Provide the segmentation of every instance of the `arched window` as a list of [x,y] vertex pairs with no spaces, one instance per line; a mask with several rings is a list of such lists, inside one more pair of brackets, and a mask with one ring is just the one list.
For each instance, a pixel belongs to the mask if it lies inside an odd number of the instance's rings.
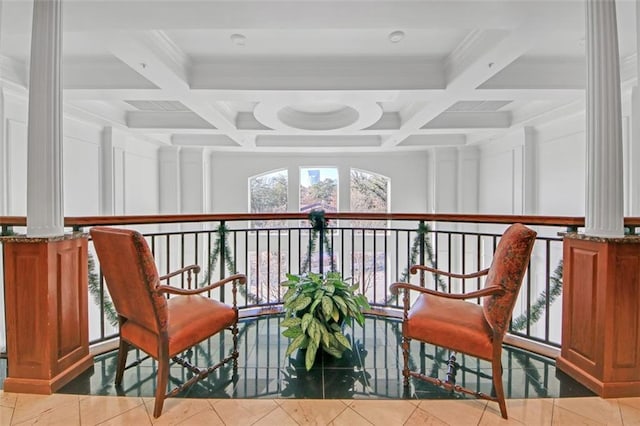
[[[386,176],[358,169],[352,168],[350,175],[350,210],[354,212],[368,212],[387,213],[389,210],[389,195],[390,179]],[[384,226],[384,221],[352,221],[352,226],[372,227],[373,226]]]
[[[388,259],[384,248],[386,239],[386,221],[364,220],[351,220],[351,225],[354,229],[353,234],[357,242],[353,246],[351,256],[353,260],[353,265],[352,273],[358,283],[360,282],[362,291],[371,299],[376,295],[375,302],[384,304],[385,290],[388,285]],[[389,197],[390,179],[385,176],[371,172],[353,168],[350,173],[350,209],[354,212],[366,212],[387,213],[389,209]]]
[[[288,200],[287,196],[288,190],[288,174],[287,170],[278,170],[256,176],[249,179],[249,205],[251,213],[265,213],[286,212]],[[285,226],[285,220],[281,223],[277,221],[254,221],[253,227],[270,227]]]
[[336,212],[338,209],[338,172],[337,168],[327,167],[302,167],[300,170],[300,204],[299,208],[301,212],[309,212],[315,209],[321,209],[328,212]]

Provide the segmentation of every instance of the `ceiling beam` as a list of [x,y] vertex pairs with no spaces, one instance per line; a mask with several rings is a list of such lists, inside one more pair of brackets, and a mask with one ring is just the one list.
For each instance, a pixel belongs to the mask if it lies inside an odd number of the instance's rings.
[[398,145],[406,138],[438,116],[459,100],[466,100],[465,95],[474,91],[483,83],[503,69],[527,51],[533,45],[535,38],[530,29],[519,29],[508,33],[502,30],[476,30],[471,32],[448,57],[445,65],[447,80],[447,88],[445,92],[426,104],[423,109],[417,112],[404,121],[399,132],[384,139],[383,147],[392,147]]
[[203,100],[194,98],[187,81],[190,65],[186,58],[164,33],[156,31],[138,35],[137,37],[121,35],[112,35],[107,41],[111,53],[160,88],[166,96],[166,100],[177,100],[214,127],[223,130],[237,143],[241,145],[251,145],[254,141],[246,139],[222,113]]
[[195,90],[291,90],[296,91],[323,90],[370,90],[374,91],[399,90],[440,90],[445,89],[444,71],[440,62],[433,60],[388,57],[347,59],[343,57],[318,59],[300,58],[291,59],[281,58],[271,58],[267,59],[253,57],[243,59],[225,60],[212,58],[199,60],[193,64],[190,82],[191,88]]

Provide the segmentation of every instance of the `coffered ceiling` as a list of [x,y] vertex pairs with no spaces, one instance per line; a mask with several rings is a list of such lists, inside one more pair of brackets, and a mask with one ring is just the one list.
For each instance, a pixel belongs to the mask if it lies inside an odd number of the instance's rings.
[[[369,151],[416,150],[436,146],[459,146],[485,143],[509,131],[555,117],[584,111],[585,79],[584,0],[445,0],[441,1],[311,0],[281,1],[259,0],[143,0],[139,1],[63,0],[63,53],[64,103],[69,112],[144,135],[165,144],[242,151]],[[0,69],[3,85],[27,86],[32,0],[0,0]],[[617,0],[622,84],[627,87],[636,82],[636,6],[633,0]]]

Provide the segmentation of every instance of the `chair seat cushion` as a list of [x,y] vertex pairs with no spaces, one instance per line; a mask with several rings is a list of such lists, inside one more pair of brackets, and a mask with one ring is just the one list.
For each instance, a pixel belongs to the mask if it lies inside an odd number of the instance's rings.
[[171,297],[168,302],[168,323],[169,355],[173,356],[228,327],[236,321],[237,314],[230,306],[215,300],[198,295],[181,296]]
[[[167,304],[168,314],[168,351],[170,357],[180,353],[192,346],[234,324],[238,315],[230,306],[212,299],[198,295],[179,295],[170,297]],[[120,331],[121,337],[135,346],[143,350],[155,358],[158,359],[158,335],[151,331],[132,321],[127,321],[122,324]]]
[[408,320],[406,324],[405,335],[410,338],[422,341],[491,361],[493,350],[492,331],[484,316],[482,306],[462,300],[450,299],[422,293],[408,312]]

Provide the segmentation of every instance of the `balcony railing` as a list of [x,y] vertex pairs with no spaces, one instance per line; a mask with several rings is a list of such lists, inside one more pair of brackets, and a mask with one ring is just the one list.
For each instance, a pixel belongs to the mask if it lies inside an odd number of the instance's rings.
[[[557,217],[480,215],[327,213],[317,217],[294,213],[277,214],[184,215],[65,218],[65,226],[77,231],[86,231],[93,225],[110,225],[137,229],[146,236],[162,275],[190,264],[201,264],[202,270],[190,284],[181,276],[172,277],[171,284],[184,287],[200,285],[239,272],[245,273],[249,279],[238,299],[242,317],[279,313],[284,293],[279,284],[291,273],[338,271],[358,284],[372,306],[371,315],[399,316],[399,300],[388,291],[392,282],[409,280],[414,283],[448,292],[470,291],[482,287],[483,279],[464,280],[436,277],[430,274],[412,276],[407,273],[411,264],[420,263],[456,273],[468,273],[488,267],[499,238],[507,224],[518,222],[525,223],[538,231],[538,236],[515,310],[508,342],[544,353],[560,346],[561,332],[562,246],[560,233],[577,230],[585,221],[579,217]],[[91,344],[97,344],[117,338],[117,321],[91,243],[89,249],[89,319]],[[3,234],[23,233],[26,222],[24,217],[0,217]],[[640,218],[629,218],[624,222],[631,234],[640,223]],[[222,288],[213,296],[224,299],[230,297],[230,288]],[[251,224],[259,222],[262,226],[258,229]],[[278,226],[267,227],[271,221]]]

